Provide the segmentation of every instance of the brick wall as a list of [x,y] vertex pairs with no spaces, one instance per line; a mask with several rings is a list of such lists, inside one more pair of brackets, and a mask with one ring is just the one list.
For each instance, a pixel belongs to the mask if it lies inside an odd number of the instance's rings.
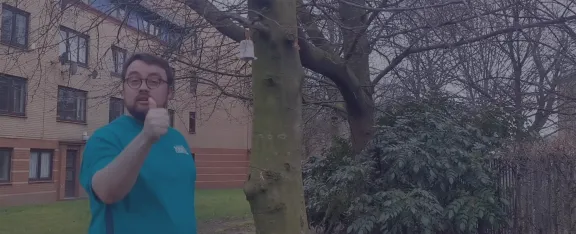
[[[0,148],[7,148],[12,149],[11,182],[0,184],[0,207],[47,203],[65,199],[66,153],[68,149],[78,150],[76,165],[77,171],[76,176],[78,176],[82,155],[83,146],[82,142],[66,142],[50,140],[18,139],[12,138],[0,138]],[[247,177],[248,167],[248,152],[244,149],[192,148],[196,156],[197,170],[197,189],[203,189],[242,188]],[[29,173],[30,149],[54,150],[52,165],[52,180],[39,182],[29,181]],[[77,177],[75,189],[77,197],[86,197],[86,193],[81,187]]]
[[211,189],[234,188],[242,188],[247,178],[248,168],[248,153],[246,149],[228,149],[206,148],[195,148],[191,150],[196,154],[197,176],[197,181],[196,185],[198,189]]
[[58,195],[57,190],[57,185],[59,177],[57,174],[59,168],[53,168],[52,181],[33,182],[28,180],[30,151],[32,149],[45,149],[54,151],[53,161],[53,165],[59,164],[59,149],[57,141],[43,140],[20,139],[0,138],[0,148],[12,148],[11,182],[0,184],[0,207],[11,205],[37,204],[55,201]]

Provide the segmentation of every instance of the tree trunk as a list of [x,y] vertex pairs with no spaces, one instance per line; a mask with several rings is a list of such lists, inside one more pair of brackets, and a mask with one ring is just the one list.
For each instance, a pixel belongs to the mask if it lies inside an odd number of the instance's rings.
[[363,112],[358,114],[350,113],[348,115],[348,121],[351,133],[350,137],[353,150],[358,155],[366,147],[368,143],[372,138],[375,131],[374,127],[375,123],[375,120],[373,108],[366,108]]
[[[348,119],[350,128],[352,146],[355,153],[360,153],[371,139],[374,132],[374,101],[372,96],[374,91],[370,78],[369,56],[371,50],[365,29],[366,25],[366,10],[358,7],[351,7],[348,3],[339,2],[339,14],[343,25],[348,28],[342,30],[344,56],[347,63],[348,72],[353,73],[359,82],[350,89],[355,97],[355,102],[347,102]],[[350,0],[349,2],[362,6],[367,5],[366,0]],[[340,92],[346,92],[344,89]]]
[[257,60],[253,62],[253,88],[254,106],[252,149],[252,154],[250,158],[250,173],[244,189],[253,215],[257,234],[292,234],[309,233],[303,190],[303,185],[301,172],[302,136],[302,105],[301,84],[304,76],[298,50],[293,44],[297,36],[296,5],[295,0],[249,0],[248,5],[252,13],[251,18],[258,18],[262,24],[269,28],[268,32],[254,32],[253,38]]

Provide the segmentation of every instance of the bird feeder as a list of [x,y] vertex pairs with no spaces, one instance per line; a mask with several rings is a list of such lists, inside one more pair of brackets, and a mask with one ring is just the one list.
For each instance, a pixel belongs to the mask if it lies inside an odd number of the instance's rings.
[[246,39],[241,41],[239,45],[239,58],[244,61],[250,61],[258,59],[255,57],[254,50],[254,46],[253,41],[252,41],[250,36],[250,32],[248,28],[246,28],[245,35]]

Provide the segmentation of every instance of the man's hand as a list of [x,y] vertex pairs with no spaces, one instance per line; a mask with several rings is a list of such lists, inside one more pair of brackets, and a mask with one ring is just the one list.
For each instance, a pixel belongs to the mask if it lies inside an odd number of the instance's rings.
[[170,120],[169,119],[169,114],[165,108],[158,108],[156,101],[149,96],[148,101],[149,109],[145,119],[143,130],[142,132],[145,137],[154,142],[158,140],[162,136],[167,133],[168,128]]
[[[169,116],[167,110],[163,108],[158,108],[157,103],[152,98],[148,98],[149,109],[145,119],[143,129],[122,151],[116,158],[105,167],[97,172],[92,177],[92,188],[96,195],[100,199],[106,204],[113,204],[123,199],[132,189],[138,177],[141,168],[150,152],[152,145],[156,141],[163,135],[167,133],[169,124]],[[98,154],[101,152],[97,152],[93,154]],[[90,142],[87,146],[91,145]]]

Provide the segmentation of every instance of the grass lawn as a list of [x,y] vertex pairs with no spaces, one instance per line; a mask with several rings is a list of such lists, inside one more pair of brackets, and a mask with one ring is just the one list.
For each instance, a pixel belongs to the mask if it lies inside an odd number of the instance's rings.
[[[87,200],[78,200],[74,201],[66,201],[45,205],[16,207],[4,209],[0,209],[0,234],[80,234],[87,233],[87,227],[89,223],[90,217],[89,209]],[[231,218],[236,219],[241,219],[250,217],[250,209],[242,190],[198,190],[196,196],[196,211],[199,222],[210,220]]]

